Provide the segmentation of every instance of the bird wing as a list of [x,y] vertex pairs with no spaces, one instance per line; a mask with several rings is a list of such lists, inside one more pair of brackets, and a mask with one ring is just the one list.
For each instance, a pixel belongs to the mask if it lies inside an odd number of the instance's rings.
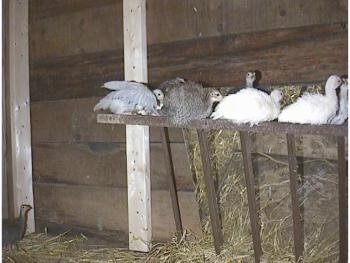
[[145,84],[133,81],[110,81],[105,83],[101,86],[107,89],[112,90],[118,91],[116,90],[131,89],[142,89],[147,88]]
[[95,106],[94,110],[101,109],[105,109],[109,108],[113,106],[118,108],[117,112],[120,113],[127,111],[135,110],[136,106],[150,110],[155,106],[157,102],[154,93],[145,85],[141,83],[128,81],[111,81],[105,83],[104,87],[110,90],[114,90],[100,101],[100,103]]

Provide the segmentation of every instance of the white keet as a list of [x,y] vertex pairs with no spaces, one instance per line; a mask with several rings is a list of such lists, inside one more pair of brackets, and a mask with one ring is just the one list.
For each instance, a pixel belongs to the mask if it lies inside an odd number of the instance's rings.
[[343,124],[348,117],[348,84],[347,79],[343,79],[343,82],[340,88],[339,105],[339,109],[337,115],[329,122],[332,124]]
[[278,122],[285,122],[305,124],[315,124],[319,125],[328,123],[336,114],[338,107],[338,102],[336,92],[336,88],[341,85],[341,78],[335,75],[331,75],[327,80],[325,87],[325,95],[319,94],[315,94],[305,93],[292,104],[285,107],[282,111],[278,118]]
[[158,89],[151,91],[145,84],[131,81],[111,81],[105,83],[103,87],[113,91],[99,101],[94,108],[94,111],[101,110],[109,110],[113,113],[117,114],[121,114],[125,113],[130,114],[155,115],[159,115],[157,110],[161,109],[163,105],[163,100],[164,96],[162,91]]
[[280,112],[280,101],[282,98],[282,94],[280,90],[275,90],[269,95],[262,91],[258,90],[254,88],[247,88],[239,91],[238,93],[229,95],[223,98],[223,99],[217,106],[215,112],[212,113],[211,118],[216,119],[227,119],[232,121],[235,123],[249,123],[252,125],[257,124],[261,122],[273,120],[277,118]]

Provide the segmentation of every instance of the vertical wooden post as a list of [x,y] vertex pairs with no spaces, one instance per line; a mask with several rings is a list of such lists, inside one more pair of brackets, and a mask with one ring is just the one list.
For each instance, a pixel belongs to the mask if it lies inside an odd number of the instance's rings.
[[2,218],[8,218],[8,205],[7,186],[6,165],[6,161],[4,161],[6,154],[6,143],[5,134],[6,134],[5,111],[5,67],[7,67],[6,62],[5,50],[6,46],[7,36],[6,28],[8,16],[7,17],[6,1],[1,1],[0,5],[2,12],[2,22],[1,26],[2,38],[2,44],[0,53],[2,58],[2,69],[0,75],[0,79],[2,80],[1,101],[2,99],[1,115],[0,115],[2,126],[2,132],[1,141],[0,145],[2,146],[2,157],[1,161],[2,181]]
[[348,183],[347,176],[347,165],[345,157],[346,156],[345,149],[345,137],[338,137],[338,188],[339,210],[339,262],[348,262],[348,225],[347,227],[348,219],[347,194],[347,187]]
[[223,243],[223,239],[222,228],[220,218],[220,213],[219,208],[214,182],[212,175],[212,168],[208,140],[208,135],[207,131],[203,130],[197,130],[198,135],[201,157],[203,169],[204,179],[206,187],[206,191],[207,195],[210,219],[214,241],[214,245],[216,253],[219,254]]
[[[151,200],[150,177],[150,159],[149,136],[149,127],[138,125],[126,125],[127,159],[128,195],[129,242],[129,249],[138,251],[149,252],[151,245],[152,234],[151,221]],[[133,80],[143,82],[147,82],[147,49],[146,26],[146,0],[123,0],[124,42],[124,58],[125,80]]]
[[[10,107],[9,111],[10,117],[10,122],[6,125],[10,125],[11,137],[12,159],[12,171],[13,195],[13,203],[15,215],[19,214],[20,206],[25,203],[34,207],[32,179],[32,165],[31,142],[30,110],[29,91],[29,68],[28,25],[28,0],[13,0],[9,2],[9,93]],[[27,229],[29,233],[35,231],[34,218],[34,212],[29,212],[28,216]]]
[[287,139],[288,159],[289,163],[290,181],[290,186],[291,198],[292,208],[293,224],[294,246],[294,250],[296,262],[298,262],[302,257],[304,248],[304,244],[302,226],[300,206],[300,201],[297,190],[298,190],[297,169],[296,151],[295,144],[295,136],[292,134],[287,134]]
[[171,155],[171,152],[169,140],[168,128],[164,127],[165,128],[161,128],[162,140],[162,145],[164,152],[165,164],[168,176],[169,182],[169,187],[171,198],[175,224],[176,226],[176,234],[178,239],[182,238],[183,230],[181,216],[178,198],[175,176],[173,162]]
[[251,154],[251,140],[248,132],[241,131],[240,133],[242,156],[243,154],[243,162],[245,174],[245,178],[247,190],[248,201],[250,220],[252,232],[253,246],[254,250],[255,262],[259,262],[262,255],[261,239],[260,235],[260,231],[259,216],[258,209],[256,201],[255,188],[253,169]]

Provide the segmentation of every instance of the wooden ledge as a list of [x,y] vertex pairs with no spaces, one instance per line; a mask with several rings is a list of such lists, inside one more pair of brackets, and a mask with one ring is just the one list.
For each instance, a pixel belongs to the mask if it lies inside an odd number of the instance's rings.
[[258,125],[251,126],[248,124],[242,124],[238,125],[226,120],[214,120],[210,119],[194,120],[186,124],[178,124],[172,123],[170,119],[166,117],[151,116],[129,115],[105,114],[97,114],[97,122],[105,124],[143,125],[161,127],[191,128],[198,129],[204,129],[208,130],[215,129],[220,129],[240,131],[246,131],[260,133],[275,133],[305,135],[341,136],[346,137],[348,136],[348,121],[342,125],[320,125],[300,124],[280,123],[275,121],[271,122],[265,122]]

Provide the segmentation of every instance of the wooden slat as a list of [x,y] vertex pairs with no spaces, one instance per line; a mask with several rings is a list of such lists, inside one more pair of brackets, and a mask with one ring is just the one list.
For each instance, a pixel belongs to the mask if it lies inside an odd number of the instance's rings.
[[178,196],[177,192],[175,176],[174,167],[171,151],[170,147],[168,130],[167,128],[163,128],[162,139],[162,145],[164,153],[164,157],[166,169],[169,181],[169,186],[170,194],[172,202],[172,206],[177,235],[178,239],[182,238],[183,230],[179,205]]
[[[191,0],[183,1],[161,0],[149,0],[148,5],[148,10],[150,18],[147,26],[148,28],[150,43],[154,43],[175,41],[200,37],[214,36],[233,33],[238,34],[248,32],[252,32],[319,24],[329,24],[347,20],[347,8],[339,5],[338,1],[322,0],[315,2],[306,2],[302,0],[284,0],[280,1],[258,0],[234,1],[222,0]],[[162,23],[158,23],[158,17],[162,17]]]
[[345,159],[346,154],[345,149],[345,137],[338,137],[338,184],[339,212],[339,262],[348,262],[348,193],[347,195],[348,182],[347,173],[348,175],[347,163]]
[[[11,126],[12,170],[13,194],[12,204],[14,207],[15,215],[18,216],[21,204],[27,204],[34,207],[32,183],[32,166],[31,143],[30,105],[29,94],[29,58],[28,35],[28,1],[24,0],[14,0],[9,2],[9,70],[10,112],[10,123],[6,124]],[[28,214],[27,229],[30,233],[35,231],[34,217],[34,209]]]
[[101,0],[97,1],[93,0],[73,0],[75,1],[67,0],[51,1],[41,0],[29,1],[30,7],[30,18],[34,20],[35,19],[41,19],[49,17],[69,14],[83,10],[92,8],[96,8],[107,5],[110,5],[123,2],[120,0]]
[[304,242],[301,215],[300,204],[301,206],[300,199],[298,193],[298,187],[297,164],[296,153],[295,140],[295,136],[292,134],[287,134],[288,161],[289,163],[290,187],[291,199],[292,207],[293,223],[294,245],[294,250],[296,262],[299,262],[302,258],[303,253],[304,249]]
[[[100,143],[91,142],[89,143],[66,143],[33,145],[33,180],[37,182],[42,182],[53,183],[58,182],[77,185],[89,185],[119,187],[127,187],[127,182],[126,175],[127,171],[126,164],[126,148],[124,143],[122,144],[110,142]],[[173,161],[177,187],[178,190],[189,191],[193,191],[193,185],[191,171],[187,159],[185,146],[182,144],[170,144],[170,149]],[[157,190],[169,190],[167,167],[161,143],[154,143],[150,144],[151,178],[152,189]]]
[[261,239],[260,234],[259,212],[256,200],[255,187],[255,183],[253,171],[251,151],[251,140],[248,132],[244,131],[245,132],[240,132],[241,146],[243,158],[243,162],[247,192],[249,211],[250,220],[252,236],[253,241],[254,255],[255,261],[256,263],[260,262],[260,259],[262,255]]
[[[122,3],[117,3],[116,1],[107,3],[96,1],[87,0],[85,5],[96,5],[91,8],[84,7],[79,0],[70,1],[71,6],[65,6],[65,2],[52,7],[52,11],[58,14],[56,16],[45,19],[35,19],[37,15],[31,14],[30,19],[30,43],[31,59],[35,60],[56,57],[69,56],[84,53],[89,53],[123,48]],[[61,11],[66,13],[60,15]],[[29,2],[38,2],[36,0]],[[45,1],[49,3],[54,1]],[[101,67],[100,71],[104,71]]]
[[2,180],[3,194],[6,192],[6,197],[3,196],[2,200],[3,212],[4,218],[8,218],[11,220],[13,220],[15,216],[15,212],[13,204],[13,182],[12,173],[13,175],[12,166],[12,150],[11,121],[10,109],[11,105],[10,99],[9,78],[9,25],[9,1],[2,1],[3,5],[3,18],[2,22],[3,30],[3,70],[3,102],[4,112],[5,112],[2,126],[4,130],[3,131],[5,136],[3,144],[3,147],[5,147],[3,158],[5,161],[5,168],[3,171],[3,182]]
[[[182,1],[164,0],[147,0],[147,7],[148,17],[147,26],[148,44],[166,43],[185,40],[251,32],[325,24],[331,24],[347,21],[347,7],[341,5],[341,1],[319,0],[315,2],[306,2],[302,0],[285,0],[276,2],[267,0],[250,0],[234,2],[225,0],[186,0]],[[31,58],[35,60],[39,58],[58,57],[82,53],[89,53],[104,49],[109,50],[123,48],[122,29],[122,0],[102,0],[98,1],[90,0],[65,0],[57,1],[35,0],[30,2],[30,12]],[[158,23],[161,16],[162,23]]]
[[[81,99],[35,102],[31,104],[32,144],[53,143],[91,142],[125,142],[125,125],[115,125],[111,126],[96,124],[96,112],[92,111],[93,107],[99,100],[99,98],[81,98]],[[183,142],[181,129],[174,129],[169,129],[169,134],[171,142]],[[150,127],[150,138],[151,142],[161,142],[161,130],[156,127]]]
[[[138,251],[147,252],[151,249],[152,245],[151,201],[150,168],[149,126],[133,125],[126,125],[127,168],[128,188],[128,207],[129,229],[129,249]],[[148,79],[147,62],[146,11],[146,0],[123,0],[123,7],[124,51],[124,60],[125,80],[133,80],[147,83]]]
[[[156,85],[167,79],[179,76],[194,80],[199,80],[214,86],[241,86],[244,82],[246,71],[250,69],[259,69],[262,73],[262,85],[275,84],[312,83],[325,81],[330,72],[340,75],[347,71],[347,32],[338,24],[320,26],[296,28],[237,35],[227,35],[219,37],[204,38],[159,45],[149,45],[148,50],[149,82]],[[30,73],[31,95],[32,101],[85,97],[101,95],[100,85],[109,80],[118,79],[124,79],[123,62],[123,49],[114,49],[106,51],[42,60],[32,60]]]
[[220,219],[220,213],[216,191],[213,177],[212,172],[212,166],[210,156],[210,152],[208,139],[208,135],[207,131],[203,130],[197,130],[200,149],[204,178],[209,209],[210,219],[211,226],[214,239],[214,245],[216,253],[219,254],[221,250],[223,243],[222,225]]
[[192,128],[209,130],[210,129],[220,129],[255,132],[278,134],[288,133],[297,134],[318,135],[343,136],[347,137],[348,132],[347,122],[342,125],[332,125],[328,124],[320,125],[296,124],[273,122],[267,122],[259,123],[259,125],[250,126],[249,124],[235,124],[227,120],[215,120],[209,119],[195,120],[183,125],[172,123],[169,118],[164,117],[148,116],[125,115],[107,114],[97,114],[97,122],[107,124],[146,124],[151,126],[162,127]]
[[[117,230],[122,231],[128,235],[127,196],[127,188],[87,186],[63,184],[56,183],[56,184],[34,183],[36,211],[36,219],[42,222],[71,225],[95,229],[102,231]],[[154,190],[152,193],[152,207],[153,237],[157,240],[170,240],[174,235],[176,229],[172,212],[170,195],[168,190]],[[198,205],[195,197],[195,193],[179,191],[178,193],[183,222],[184,227],[201,236],[201,229],[198,210]]]

